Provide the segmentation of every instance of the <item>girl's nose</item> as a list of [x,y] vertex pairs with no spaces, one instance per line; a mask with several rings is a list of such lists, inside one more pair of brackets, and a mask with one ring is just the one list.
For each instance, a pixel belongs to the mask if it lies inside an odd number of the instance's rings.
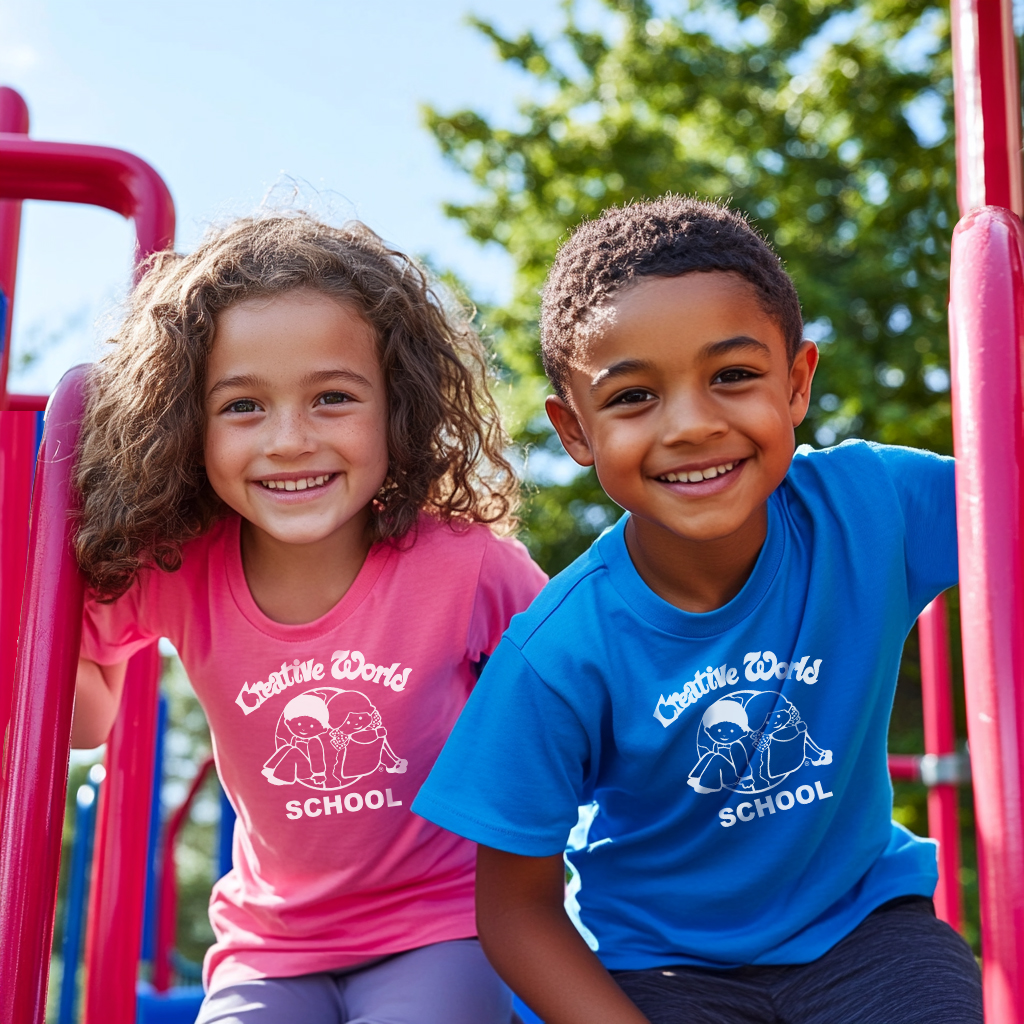
[[312,427],[302,409],[280,409],[272,416],[268,418],[265,445],[265,453],[270,456],[276,456],[282,458],[293,458],[311,452],[315,447]]

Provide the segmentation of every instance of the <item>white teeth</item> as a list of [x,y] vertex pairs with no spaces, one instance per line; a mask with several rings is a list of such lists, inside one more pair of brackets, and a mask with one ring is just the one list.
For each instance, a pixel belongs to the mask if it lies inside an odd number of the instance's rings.
[[684,471],[677,473],[665,473],[659,478],[667,482],[684,482],[695,483],[714,478],[730,471],[736,466],[737,462],[730,462],[707,468],[703,470]]
[[309,477],[297,480],[264,480],[259,482],[264,488],[273,490],[298,491],[321,486],[332,478],[333,474],[325,474],[314,477]]

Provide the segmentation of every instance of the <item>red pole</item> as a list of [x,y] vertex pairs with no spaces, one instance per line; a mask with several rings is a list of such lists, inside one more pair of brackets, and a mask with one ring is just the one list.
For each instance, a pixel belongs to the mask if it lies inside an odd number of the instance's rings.
[[1024,230],[1019,219],[1007,210],[989,207],[969,213],[954,230],[950,287],[950,323],[954,440],[957,456],[957,503],[965,684],[977,827],[986,1020],[991,1024],[1020,1024],[1024,1019],[1024,822],[1022,818],[1024,719],[1024,571],[1021,548],[1021,525],[1024,514],[1024,439],[1022,435],[1022,344],[1024,340]]
[[961,215],[984,205],[996,205],[1010,209],[1020,217],[1024,212],[1021,159],[1021,127],[1016,42],[1013,31],[1011,0],[951,0],[951,25],[954,83],[958,199]]
[[[16,199],[0,200],[0,288],[6,300],[6,309],[4,319],[0,326],[0,411],[6,408],[6,386],[9,358],[20,233],[21,213],[21,202]],[[27,135],[29,128],[29,113],[26,103],[19,93],[7,87],[0,87],[0,132]]]
[[950,323],[954,440],[957,457],[957,494],[965,686],[977,826],[985,1012],[989,1024],[1024,1023],[1024,785],[1024,559],[1020,533],[1024,503],[1021,371],[1024,336],[1024,235],[1019,218],[1023,213],[1020,103],[1011,0],[951,0],[958,195],[963,220],[954,231],[950,283]]
[[[70,477],[82,400],[83,368],[68,373],[52,397],[34,491],[29,568],[21,626],[14,703],[0,808],[0,1022],[43,1023],[63,819],[74,687],[80,639],[83,587],[71,547],[74,497]],[[96,924],[90,924],[92,977],[102,986],[107,959],[118,990],[91,989],[86,999],[95,1019],[114,1020],[109,1011],[97,1018],[97,998],[123,1009],[122,1021],[134,1021],[134,982],[142,918],[142,898],[132,895],[144,885],[145,836],[153,751],[154,713],[147,718],[146,703],[155,700],[155,680],[134,675],[136,682],[127,693],[119,717],[135,725],[117,730],[108,752],[111,768],[106,789],[121,796],[106,799],[98,828],[123,843],[121,860],[108,852],[94,882],[100,891]],[[173,204],[165,184],[151,167],[131,154],[107,148],[38,142],[14,134],[0,134],[0,199],[39,199],[101,205],[134,220],[138,242],[137,271],[147,255],[172,244],[174,225]],[[120,886],[128,890],[116,913],[108,912],[111,896]],[[139,862],[136,834],[142,832],[143,856]],[[138,770],[138,754],[149,761]]]
[[80,643],[83,585],[71,547],[75,526],[70,498],[72,459],[82,407],[82,367],[68,372],[54,393],[36,471],[25,599],[22,613],[15,697],[5,761],[4,798],[0,818],[0,1013],[0,1020],[13,1024],[43,1024],[65,804],[74,686]]
[[141,947],[148,848],[148,822],[155,743],[160,657],[155,642],[133,657],[129,663],[121,706],[108,743],[106,780],[100,790],[92,883],[88,918],[85,959],[87,981],[83,1002],[83,1024],[135,1024],[136,982]]
[[[940,595],[925,608],[918,620],[922,685],[922,695],[926,762],[935,766],[953,764],[956,753],[947,611],[944,596]],[[961,858],[957,786],[951,782],[931,786],[928,793],[929,835],[939,843],[938,859],[939,877],[934,898],[937,916],[959,931],[962,925],[962,896],[959,877]]]
[[15,663],[28,547],[31,483],[36,441],[36,416],[33,412],[0,412],[0,742],[9,724],[14,684]]

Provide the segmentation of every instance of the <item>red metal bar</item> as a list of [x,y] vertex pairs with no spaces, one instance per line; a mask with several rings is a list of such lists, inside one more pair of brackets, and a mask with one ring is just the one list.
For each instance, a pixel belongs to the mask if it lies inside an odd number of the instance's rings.
[[[926,754],[941,756],[954,754],[956,749],[953,710],[953,698],[947,612],[944,596],[940,595],[925,608],[918,620],[925,747]],[[938,859],[939,877],[934,899],[937,916],[959,931],[962,927],[963,907],[959,877],[961,861],[958,798],[957,787],[952,784],[941,784],[930,787],[928,794],[929,835],[939,843]]]
[[9,723],[14,687],[15,663],[29,538],[29,507],[36,435],[36,418],[33,412],[0,412],[0,742]]
[[161,848],[160,889],[157,942],[154,949],[152,984],[157,993],[167,992],[171,983],[171,952],[175,945],[177,925],[177,886],[174,853],[178,836],[185,823],[193,802],[214,763],[212,755],[200,765],[184,800],[166,824]]
[[[16,199],[0,199],[0,290],[6,298],[6,312],[4,322],[0,324],[0,410],[4,409],[3,399],[9,359],[20,233],[21,213],[21,202]],[[19,93],[7,87],[0,87],[0,132],[27,136],[29,129],[29,113],[26,103]]]
[[40,412],[45,410],[49,395],[41,395],[12,393],[7,395],[7,408],[13,412]]
[[958,199],[962,215],[985,204],[1007,207],[1020,216],[1024,213],[1024,192],[1022,188],[1020,103],[1015,39],[1013,31],[1011,0],[951,0],[951,16],[956,130]]
[[1022,815],[1022,756],[1024,740],[1024,569],[1021,546],[1021,526],[1024,513],[1024,436],[1022,429],[1022,345],[1024,341],[1024,230],[1019,219],[1006,210],[989,207],[968,213],[953,233],[950,291],[950,323],[954,441],[956,453],[961,608],[968,732],[972,756],[978,847],[986,1021],[990,1024],[1020,1024],[1024,1019],[1024,819]]
[[14,702],[5,762],[4,795],[0,826],[0,1020],[20,1024],[43,1024],[63,824],[75,679],[80,643],[83,583],[71,548],[74,528],[71,480],[72,458],[82,408],[82,367],[65,374],[52,399],[36,470],[25,599],[22,614]]
[[0,134],[0,198],[47,200],[96,205],[109,209],[135,222],[139,259],[172,245],[174,231],[174,207],[170,193],[159,174],[146,162],[127,152],[105,147],[39,141],[12,134]]
[[155,642],[133,657],[129,663],[122,703],[107,746],[107,775],[100,796],[85,954],[87,983],[83,1001],[83,1024],[135,1024],[137,966],[141,949],[148,847],[148,826],[155,741],[160,657]]
[[898,779],[904,781],[921,782],[920,763],[921,759],[919,755],[894,754],[890,753],[888,757],[888,763],[890,775],[893,779]]

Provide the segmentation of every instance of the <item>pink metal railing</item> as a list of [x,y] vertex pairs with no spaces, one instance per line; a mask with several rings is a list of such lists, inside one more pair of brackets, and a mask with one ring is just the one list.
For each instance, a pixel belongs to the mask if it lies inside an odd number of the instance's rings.
[[1024,777],[1024,555],[1021,532],[1024,509],[1024,431],[1022,427],[1022,348],[1024,337],[1024,235],[1019,217],[1023,214],[1020,97],[1011,0],[951,0],[959,204],[963,218],[953,235],[950,289],[950,322],[954,443],[957,460],[957,491],[965,690],[977,823],[985,1016],[989,1024],[1024,1023]]
[[[0,412],[0,477],[3,523],[0,533],[0,626],[10,653],[12,609],[21,608],[18,653],[13,693],[0,654],[0,714],[12,702],[0,802],[0,1021],[43,1023],[64,808],[72,709],[81,624],[83,584],[71,549],[74,502],[69,477],[81,408],[82,368],[68,373],[51,400],[35,479],[29,562],[19,546],[16,524],[28,517],[25,465],[31,466],[35,435],[34,409],[42,409],[43,396],[6,396],[6,378],[0,378],[0,405],[25,411]],[[85,1019],[93,1024],[130,1024],[135,1018],[135,980],[140,941],[145,879],[146,842],[155,724],[155,702],[159,660],[154,647],[132,658],[125,693],[107,752],[107,781],[99,809],[97,855],[86,956]],[[39,142],[18,134],[0,133],[0,212],[9,201],[40,199],[101,205],[134,220],[137,238],[136,265],[172,242],[174,227],[173,203],[162,180],[151,167],[133,155],[108,148]],[[0,216],[0,276],[8,272],[12,299],[16,251]],[[0,128],[14,126],[2,120],[4,105],[13,103],[10,91],[0,92]]]

